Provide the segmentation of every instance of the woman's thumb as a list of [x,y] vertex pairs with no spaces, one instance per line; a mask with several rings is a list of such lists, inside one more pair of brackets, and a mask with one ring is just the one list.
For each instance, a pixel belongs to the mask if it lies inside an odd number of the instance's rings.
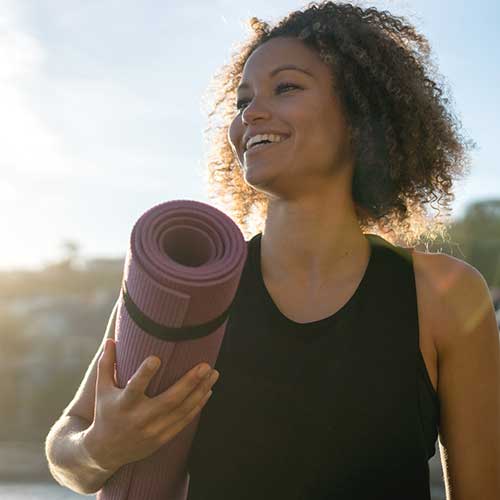
[[114,385],[114,376],[115,354],[115,343],[113,339],[107,338],[104,343],[103,352],[99,360],[97,372],[97,385],[102,387],[107,386]]

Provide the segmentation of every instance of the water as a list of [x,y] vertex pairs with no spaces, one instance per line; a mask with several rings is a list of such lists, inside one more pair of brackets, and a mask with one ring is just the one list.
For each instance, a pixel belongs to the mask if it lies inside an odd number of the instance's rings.
[[[56,484],[48,483],[31,483],[27,484],[17,483],[0,483],[0,499],[5,500],[73,500],[77,498],[88,498],[91,500],[95,499],[95,495],[81,495]],[[445,500],[444,492],[439,488],[432,488],[432,500]]]
[[72,500],[86,498],[91,500],[96,498],[95,495],[81,495],[59,485],[51,483],[0,483],[0,499],[5,500]]
[[[5,500],[73,500],[80,498],[86,498],[92,500],[96,498],[95,495],[80,495],[68,489],[52,483],[0,483],[0,499]],[[445,500],[445,496],[444,491],[440,488],[432,487],[432,500]]]

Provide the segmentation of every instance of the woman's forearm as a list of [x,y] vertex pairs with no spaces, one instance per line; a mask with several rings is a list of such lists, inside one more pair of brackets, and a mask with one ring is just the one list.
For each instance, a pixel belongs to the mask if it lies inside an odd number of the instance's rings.
[[76,416],[62,417],[54,424],[46,438],[45,451],[50,471],[56,481],[63,486],[81,494],[91,494],[100,490],[104,484],[114,473],[118,469],[110,470],[103,469],[98,463],[94,454],[94,450],[90,449],[85,439],[85,431],[90,425],[88,421]]

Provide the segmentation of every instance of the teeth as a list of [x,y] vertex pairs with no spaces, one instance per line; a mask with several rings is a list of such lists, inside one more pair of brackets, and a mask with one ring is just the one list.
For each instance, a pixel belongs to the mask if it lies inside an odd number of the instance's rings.
[[253,144],[260,141],[267,140],[273,142],[280,142],[285,139],[285,138],[286,137],[275,134],[258,134],[254,136],[250,138],[251,139],[247,142],[247,146],[246,148],[247,150],[251,148]]

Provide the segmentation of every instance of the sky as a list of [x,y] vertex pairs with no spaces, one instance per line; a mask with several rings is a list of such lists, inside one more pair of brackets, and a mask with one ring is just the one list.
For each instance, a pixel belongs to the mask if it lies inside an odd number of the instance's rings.
[[[3,237],[0,247],[0,270],[39,269],[64,257],[64,241],[76,241],[84,258],[124,257],[134,223],[149,207],[173,199],[189,199],[210,203],[201,174],[204,160],[203,128],[207,125],[202,99],[214,73],[227,63],[237,44],[248,37],[247,21],[252,15],[273,23],[290,12],[305,7],[308,2],[282,0],[165,2],[161,0],[0,0],[0,230]],[[497,29],[500,7],[498,0],[456,1],[444,0],[356,1],[359,6],[373,6],[407,18],[430,40],[434,60],[453,95],[453,107],[466,133],[479,146],[472,156],[471,174],[456,186],[453,216],[460,217],[471,202],[500,197],[500,168],[496,152],[500,130],[498,111],[500,107],[500,36]]]

